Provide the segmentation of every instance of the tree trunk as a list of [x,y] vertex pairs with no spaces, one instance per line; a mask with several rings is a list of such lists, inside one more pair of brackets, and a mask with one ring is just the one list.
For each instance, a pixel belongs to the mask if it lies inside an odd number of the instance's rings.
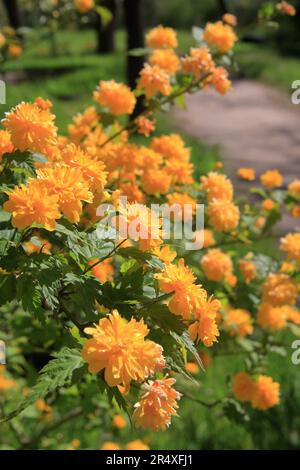
[[224,14],[229,12],[226,2],[227,4],[226,0],[218,0],[218,3],[220,11],[223,15]]
[[3,0],[4,6],[6,11],[10,26],[14,28],[14,29],[18,29],[21,26],[20,15],[17,0]]
[[[142,9],[142,0],[124,0],[125,17],[125,21],[127,32],[127,47],[128,51],[138,48],[144,48],[144,33]],[[132,89],[136,87],[136,83],[139,76],[139,72],[143,67],[145,60],[145,56],[135,56],[127,55],[127,75],[129,84]],[[142,109],[141,99],[138,99],[133,115],[136,115],[140,113]]]
[[105,0],[101,2],[101,6],[105,7],[112,13],[113,17],[109,24],[105,26],[103,24],[100,15],[97,15],[98,46],[97,48],[97,52],[103,54],[110,53],[114,52],[115,48],[114,35],[115,32],[116,14],[117,9],[116,0]]

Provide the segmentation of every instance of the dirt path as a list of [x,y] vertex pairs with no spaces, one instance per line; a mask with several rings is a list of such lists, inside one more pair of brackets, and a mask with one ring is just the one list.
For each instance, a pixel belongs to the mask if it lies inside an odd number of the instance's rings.
[[[187,111],[176,110],[174,117],[176,125],[185,132],[210,144],[219,146],[221,154],[224,158],[225,167],[229,175],[234,179],[238,192],[245,191],[245,185],[235,179],[236,170],[240,167],[253,167],[260,174],[269,168],[277,168],[283,173],[286,184],[296,177],[300,177],[300,107],[292,104],[289,96],[271,87],[251,81],[239,81],[234,83],[233,90],[224,97],[210,91],[196,94],[187,98]],[[285,218],[285,228],[295,227],[295,220],[289,221]]]

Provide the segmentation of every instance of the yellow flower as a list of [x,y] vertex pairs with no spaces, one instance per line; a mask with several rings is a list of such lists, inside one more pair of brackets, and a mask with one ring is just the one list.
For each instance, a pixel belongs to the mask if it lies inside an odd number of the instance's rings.
[[215,240],[214,235],[212,231],[213,230],[208,229],[204,229],[202,232],[203,238],[203,248],[207,248],[214,245],[215,244]]
[[152,253],[156,256],[162,261],[166,264],[171,264],[174,260],[176,258],[177,254],[176,252],[171,250],[169,245],[166,245],[161,248],[162,247],[155,247],[152,251]]
[[282,13],[289,16],[295,16],[296,14],[296,10],[294,6],[289,3],[285,1],[280,1],[276,6],[277,9]]
[[299,311],[294,308],[290,306],[283,306],[282,309],[284,309],[286,316],[287,320],[291,322],[297,324],[295,325],[300,325],[300,315]]
[[257,323],[263,328],[268,328],[273,331],[283,330],[286,326],[287,317],[287,313],[284,307],[275,307],[270,304],[266,303],[262,303],[258,309],[257,318]]
[[146,42],[147,46],[153,49],[158,49],[169,48],[173,49],[177,47],[178,44],[176,32],[171,28],[167,27],[162,27],[164,26],[160,25],[150,30],[146,37]]
[[182,70],[187,73],[191,73],[197,80],[204,76],[211,73],[215,68],[215,64],[211,54],[207,46],[203,46],[199,48],[191,48],[189,53],[190,54],[182,58],[181,62],[182,66]]
[[129,450],[149,450],[149,446],[142,441],[143,440],[137,439],[132,441],[131,441],[126,444],[126,449]]
[[218,173],[214,172],[209,172],[207,176],[201,176],[201,189],[207,191],[208,201],[210,202],[214,199],[220,199],[228,201],[231,201],[233,197],[233,187],[231,181],[223,174]]
[[144,135],[145,137],[149,137],[149,136],[155,129],[155,121],[153,121],[149,120],[146,116],[141,115],[135,121],[138,128],[138,133]]
[[5,118],[2,122],[4,127],[11,133],[11,140],[14,146],[21,151],[30,150],[43,153],[43,151],[47,146],[55,143],[57,129],[54,124],[55,116],[48,111],[50,110],[44,110],[35,104],[22,102],[6,114]]
[[166,162],[166,169],[168,173],[172,176],[172,180],[173,184],[192,184],[194,180],[193,179],[193,172],[194,168],[192,164],[186,161],[182,161],[175,159],[173,159]]
[[207,279],[217,282],[220,282],[227,279],[227,277],[231,275],[233,267],[231,257],[219,249],[211,249],[203,256],[200,263],[205,275]]
[[159,152],[143,146],[139,148],[139,152],[140,164],[143,169],[147,169],[151,168],[151,169],[159,167],[163,161],[163,157],[162,156]]
[[123,429],[123,428],[127,427],[127,422],[125,418],[121,415],[115,415],[113,418],[113,426],[119,429]]
[[197,202],[192,197],[185,193],[174,192],[174,193],[168,195],[167,198],[170,209],[173,210],[174,216],[177,220],[183,219],[188,220],[192,219],[193,215],[196,210],[196,206]]
[[237,399],[242,402],[249,401],[252,399],[254,391],[254,383],[251,377],[248,373],[244,372],[240,372],[233,377],[232,388],[234,394]]
[[70,222],[75,223],[79,222],[82,211],[82,201],[93,203],[93,195],[89,190],[88,182],[83,177],[81,170],[78,168],[59,166],[58,167],[41,169],[37,171],[38,178],[43,181],[48,188],[50,194],[57,195],[59,203],[59,209],[67,218]]
[[237,172],[238,177],[239,177],[242,179],[249,181],[254,181],[256,177],[255,172],[253,168],[239,168]]
[[152,210],[144,205],[137,203],[127,204],[126,209],[121,209],[120,221],[126,224],[128,233],[128,238],[138,241],[140,251],[148,251],[161,244],[162,242],[161,236],[162,234],[160,217]]
[[179,70],[180,66],[180,61],[178,57],[175,52],[171,49],[155,49],[149,58],[149,62],[151,66],[158,66],[168,74],[173,75]]
[[275,306],[288,305],[288,304],[293,305],[296,303],[297,293],[298,291],[296,282],[290,277],[286,274],[282,273],[270,273],[264,283],[262,287],[263,295],[263,302],[270,303]]
[[107,173],[105,170],[105,166],[102,161],[98,161],[91,158],[89,155],[73,144],[70,144],[65,147],[61,153],[61,157],[63,162],[68,166],[80,169],[84,179],[89,183],[89,188],[94,192],[99,193],[103,192],[107,179]]
[[205,28],[203,37],[205,41],[207,41],[209,45],[214,47],[220,52],[224,54],[230,51],[233,47],[238,38],[235,33],[231,26],[223,24],[221,21],[214,23],[207,23]]
[[190,149],[185,147],[184,141],[182,139],[178,134],[171,134],[169,135],[164,135],[154,138],[151,143],[151,149],[159,153],[169,160],[174,160],[172,159],[183,161],[188,161],[190,158]]
[[171,298],[168,304],[168,307],[172,313],[182,316],[185,319],[189,319],[200,305],[201,300],[205,300],[207,295],[205,290],[199,285],[194,285],[195,277],[191,269],[184,264],[184,260],[180,258],[178,265],[174,264],[166,265],[163,271],[155,275],[155,277],[159,282],[160,289],[165,293],[174,293]]
[[224,325],[226,332],[227,330],[232,337],[236,335],[242,337],[252,334],[253,330],[252,321],[250,313],[246,310],[242,309],[229,309],[225,317],[224,321]]
[[[99,120],[99,117],[97,113],[95,108],[92,106],[87,108],[83,113],[79,113],[73,117],[73,123],[68,126],[68,132],[71,139],[74,143],[79,143],[83,138],[88,136],[96,126]],[[107,138],[101,130],[100,136],[107,140]]]
[[261,410],[266,410],[280,403],[280,383],[276,382],[270,377],[263,375],[259,375],[257,379],[254,382],[254,387],[253,394],[251,400],[252,407]]
[[13,152],[14,148],[11,140],[11,136],[9,132],[5,130],[0,130],[0,162],[1,162],[5,153],[9,153]]
[[144,68],[141,70],[137,88],[144,90],[145,94],[148,99],[152,98],[155,94],[160,93],[165,96],[170,96],[172,89],[169,76],[166,72],[156,65],[152,66],[148,64],[145,64]]
[[165,378],[160,380],[151,381],[143,386],[143,393],[140,399],[140,401],[135,404],[135,410],[133,414],[133,421],[138,428],[145,428],[155,431],[164,430],[170,425],[172,416],[177,416],[177,410],[178,406],[177,402],[182,395],[174,389],[172,387],[176,381],[171,378]]
[[108,317],[100,320],[98,325],[96,325],[92,328],[86,328],[85,332],[93,337],[85,342],[82,352],[83,357],[88,363],[88,368],[89,372],[96,374],[104,369],[104,378],[108,385],[112,387],[122,385],[128,390],[132,380],[142,381],[150,375],[154,374],[157,368],[161,368],[164,363],[161,346],[144,338],[148,335],[149,330],[142,320],[138,321],[133,318],[128,322],[120,316],[115,309]]
[[280,248],[281,250],[286,252],[288,256],[288,260],[294,260],[298,263],[300,264],[300,233],[291,233],[280,239]]
[[129,87],[122,83],[118,83],[113,80],[108,81],[100,81],[97,89],[94,93],[94,98],[102,107],[107,107],[110,112],[115,115],[130,114],[133,112],[136,103],[136,99]]
[[282,176],[279,171],[275,169],[276,170],[269,170],[262,174],[260,178],[261,184],[268,189],[271,189],[282,186],[283,179]]
[[52,108],[53,107],[53,103],[48,99],[44,99],[41,97],[37,97],[34,102],[34,103],[42,109],[44,110],[48,110]]
[[230,231],[234,229],[238,226],[240,215],[239,208],[233,203],[229,201],[221,199],[214,199],[209,203],[208,208],[209,222],[217,232],[226,232]]
[[47,185],[44,181],[35,179],[29,181],[28,186],[22,185],[20,187],[16,186],[9,194],[9,200],[5,202],[3,208],[8,212],[12,213],[12,223],[14,227],[21,229],[28,227],[34,224],[42,225],[45,229],[51,231],[55,230],[56,224],[56,220],[60,218],[61,215],[59,211],[58,200],[58,196],[54,194],[50,194]]
[[94,8],[95,4],[94,5],[94,0],[74,0],[74,3],[75,7],[79,12],[83,14],[88,12]]

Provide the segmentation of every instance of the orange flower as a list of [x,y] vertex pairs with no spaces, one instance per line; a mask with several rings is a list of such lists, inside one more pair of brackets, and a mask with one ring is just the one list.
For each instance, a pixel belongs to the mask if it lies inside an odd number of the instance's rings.
[[108,258],[103,261],[97,264],[95,264],[99,261],[98,259],[94,259],[92,260],[88,263],[90,266],[94,266],[91,270],[92,273],[101,283],[110,282],[112,281],[114,273],[114,268],[111,263],[111,260],[112,259]]
[[211,229],[205,229],[198,232],[196,232],[195,239],[200,240],[204,239],[203,240],[203,248],[207,248],[214,245],[215,243],[214,235]]
[[[73,118],[73,123],[68,126],[68,132],[72,141],[75,143],[79,143],[84,137],[88,136],[92,129],[95,128],[99,120],[99,117],[97,113],[95,108],[92,106],[86,109],[82,114],[80,113],[76,114]],[[100,134],[101,138],[107,139],[101,129]]]
[[200,350],[199,355],[204,367],[207,368],[211,365],[212,361],[212,357],[205,351],[201,351]]
[[172,89],[170,82],[169,76],[166,72],[156,65],[152,66],[148,64],[145,64],[144,68],[141,70],[137,88],[143,90],[147,98],[151,99],[155,94],[160,93],[165,96],[170,96]]
[[296,10],[294,6],[289,3],[285,1],[280,1],[276,6],[277,9],[282,13],[289,16],[295,16],[296,14]]
[[126,444],[126,449],[129,450],[149,450],[149,446],[142,441],[143,440],[137,439],[132,441],[131,441]]
[[225,25],[220,21],[214,23],[207,23],[205,28],[203,37],[205,41],[207,41],[209,45],[214,47],[223,54],[229,52],[233,47],[238,38],[235,33],[231,26]]
[[146,42],[147,46],[153,49],[160,49],[169,48],[173,49],[177,47],[178,44],[176,32],[171,28],[167,27],[162,27],[164,26],[160,25],[150,30],[146,37]]
[[62,161],[67,165],[71,167],[77,168],[81,170],[83,177],[89,184],[89,188],[94,192],[100,193],[103,192],[106,183],[107,177],[107,173],[105,170],[105,166],[102,161],[93,160],[89,155],[73,144],[68,144],[63,150],[61,154]]
[[242,402],[249,401],[252,399],[254,391],[254,383],[251,377],[248,373],[244,372],[240,372],[234,376],[232,384],[232,389],[235,396],[238,400]]
[[246,259],[243,259],[239,261],[239,267],[243,274],[245,279],[245,282],[248,283],[255,279],[256,275],[256,265],[252,262],[251,261]]
[[161,380],[150,381],[148,384],[143,385],[143,393],[140,399],[140,401],[135,404],[135,410],[133,414],[133,421],[138,428],[144,428],[154,430],[152,431],[164,430],[170,425],[172,416],[177,416],[177,411],[178,406],[177,402],[182,395],[174,389],[172,387],[176,381],[171,378],[165,378]]
[[263,328],[268,328],[271,330],[276,331],[284,329],[286,326],[287,315],[286,311],[284,307],[275,307],[270,304],[266,303],[262,303],[258,309],[257,318],[257,323]]
[[187,362],[185,366],[186,371],[193,375],[197,375],[199,372],[199,367],[196,363],[192,362]]
[[120,183],[119,187],[122,194],[128,198],[128,202],[131,203],[141,203],[145,202],[145,196],[143,193],[136,184],[132,183]]
[[201,176],[201,189],[207,191],[208,197],[208,201],[210,202],[214,199],[220,199],[228,201],[231,201],[233,197],[233,187],[231,181],[223,174],[218,173],[214,172],[209,172],[207,176]]
[[226,232],[230,231],[234,229],[238,226],[240,215],[239,208],[233,203],[229,201],[220,199],[214,199],[209,203],[208,208],[209,222],[217,232]]
[[227,313],[225,317],[224,324],[225,330],[228,331],[231,336],[235,336],[236,335],[242,337],[252,334],[253,330],[252,321],[250,314],[247,310],[241,309],[230,309]]
[[104,442],[100,450],[105,450],[109,451],[120,450],[120,449],[119,445],[115,443],[110,441],[105,441],[107,442]]
[[53,107],[53,103],[48,99],[44,99],[41,97],[37,97],[34,103],[38,106],[43,110],[48,110],[52,108]]
[[295,325],[300,325],[300,315],[299,311],[294,308],[290,306],[284,306],[281,308],[285,310],[285,312],[287,320],[291,322],[297,324]]
[[253,168],[241,168],[237,171],[237,175],[242,179],[249,181],[254,181],[256,177],[255,172]]
[[38,399],[35,403],[35,408],[39,411],[46,414],[51,414],[52,412],[52,407],[46,403],[43,399]]
[[94,5],[94,0],[74,0],[74,4],[76,9],[82,14],[88,13],[88,12],[94,8],[95,4]]
[[264,200],[262,204],[262,208],[266,211],[272,211],[276,205],[274,201],[272,199],[268,198]]
[[212,76],[209,79],[209,80],[216,90],[216,91],[222,95],[224,95],[231,89],[232,83],[228,77],[228,71],[223,67],[216,67],[213,72]]
[[271,189],[282,186],[283,179],[282,176],[279,171],[275,169],[276,170],[269,170],[262,174],[260,178],[261,184],[268,189]]
[[190,220],[195,212],[196,208],[196,201],[186,193],[181,193],[175,192],[167,196],[168,203],[170,207],[170,211],[173,211],[174,217],[178,220],[184,219],[186,220]]
[[178,134],[171,134],[169,135],[164,135],[154,138],[151,143],[151,149],[159,153],[169,160],[173,160],[174,159],[182,161],[188,161],[190,157],[190,149],[185,147],[184,141],[182,139]]
[[23,229],[34,224],[42,225],[46,230],[53,231],[56,226],[56,220],[60,218],[61,215],[59,211],[58,200],[58,196],[54,194],[50,194],[47,185],[43,180],[31,179],[27,185],[16,186],[11,192],[8,192],[9,200],[5,202],[3,208],[8,212],[12,213],[12,225],[17,228]]
[[203,46],[199,48],[191,48],[188,56],[186,56],[181,60],[182,66],[182,70],[187,73],[190,73],[197,79],[206,75],[212,72],[215,68],[215,64],[211,54],[207,46]]
[[153,121],[149,120],[146,116],[140,115],[136,120],[136,124],[138,128],[138,133],[144,135],[145,137],[149,137],[149,136],[155,129],[155,121]]
[[1,33],[0,34],[0,49],[5,45],[6,41],[6,40],[5,36]]
[[270,377],[263,375],[259,375],[257,379],[254,382],[254,386],[253,395],[251,401],[252,407],[261,410],[266,410],[280,403],[280,383],[276,382]]
[[127,427],[127,422],[125,418],[121,415],[115,415],[113,418],[113,426],[119,429],[123,429],[123,428]]
[[195,317],[196,321],[190,325],[189,332],[193,341],[202,341],[205,346],[210,347],[212,346],[214,342],[217,342],[217,337],[220,335],[216,320],[217,314],[220,309],[221,304],[218,300],[212,297],[207,299],[207,294],[205,291],[205,294],[201,300],[200,305],[195,312]]
[[152,195],[157,194],[165,194],[169,191],[172,179],[170,174],[166,170],[162,169],[154,169],[152,170],[150,169],[144,173],[142,179],[142,187],[144,191],[148,194]]
[[89,190],[88,182],[84,180],[81,170],[78,168],[73,168],[60,166],[58,167],[41,169],[37,171],[38,178],[44,182],[48,189],[50,195],[57,195],[59,203],[59,209],[66,217],[70,222],[75,223],[79,222],[82,211],[82,201],[93,203],[93,195]]
[[191,184],[194,182],[193,177],[193,173],[194,169],[193,164],[189,163],[189,162],[177,160],[173,159],[166,162],[166,169],[167,171],[172,177],[173,184]]
[[201,300],[205,300],[207,295],[205,290],[199,285],[194,285],[195,277],[191,269],[184,264],[184,260],[180,258],[178,265],[172,264],[166,265],[163,271],[155,275],[155,277],[159,282],[160,289],[165,293],[174,293],[171,298],[168,304],[168,307],[172,313],[182,316],[185,319],[189,319],[193,314],[197,307],[199,307]]
[[48,111],[50,110],[44,110],[35,104],[22,102],[6,114],[5,118],[2,122],[4,127],[11,133],[11,140],[14,146],[22,151],[29,150],[43,153],[43,151],[47,145],[50,145],[55,143],[57,129],[54,124],[55,116]]
[[86,328],[85,332],[93,337],[85,342],[82,352],[83,357],[88,363],[88,370],[95,375],[104,369],[104,378],[108,385],[112,387],[120,385],[125,387],[128,391],[132,380],[141,381],[154,373],[157,368],[161,368],[164,361],[162,354],[162,347],[152,341],[144,339],[150,333],[143,320],[138,321],[133,318],[128,322],[120,316],[115,309],[108,317],[99,320],[99,325],[96,325],[92,328]]
[[286,274],[282,273],[272,273],[268,275],[268,276],[262,287],[263,295],[263,302],[270,303],[275,306],[288,305],[288,304],[293,305],[296,303],[297,293],[298,291],[296,282],[290,277]]
[[167,74],[172,75],[176,74],[180,67],[180,61],[178,57],[175,52],[171,49],[155,49],[149,58],[149,62],[151,66],[157,66],[164,70]]
[[50,255],[51,253],[52,244],[48,241],[42,238],[37,234],[32,238],[28,241],[23,244],[23,246],[28,254],[37,253],[42,253]]
[[227,13],[225,14],[224,14],[222,18],[223,22],[231,26],[236,26],[237,24],[237,18],[236,16],[232,14]]
[[8,47],[8,54],[13,57],[15,58],[19,58],[22,55],[23,51],[22,47],[20,44],[14,43],[10,43]]
[[143,169],[147,169],[151,168],[152,169],[157,168],[161,165],[163,161],[163,157],[162,156],[159,152],[143,146],[144,147],[140,147],[139,152],[140,164]]
[[4,154],[13,152],[14,148],[12,143],[11,140],[11,136],[9,132],[5,130],[0,130],[0,162],[2,161],[3,157]]
[[100,81],[97,89],[94,93],[94,99],[102,106],[108,108],[109,112],[115,115],[130,114],[133,112],[136,102],[136,99],[129,87],[122,83],[118,83],[113,80],[108,81]]
[[230,256],[223,252],[219,249],[211,249],[203,256],[200,263],[205,275],[208,279],[216,282],[220,282],[227,279],[226,278],[232,274],[232,268],[233,270],[232,262]]
[[293,181],[288,185],[288,192],[295,196],[300,196],[300,179],[297,179]]
[[166,264],[171,264],[174,260],[176,258],[177,254],[176,252],[171,250],[169,245],[166,245],[161,248],[162,247],[155,247],[152,251],[152,253],[156,256],[162,261]]
[[296,205],[294,206],[293,206],[291,210],[291,214],[293,218],[300,218],[300,205]]
[[10,379],[5,376],[5,366],[1,365],[0,366],[0,395],[2,391],[5,391],[15,387],[16,386],[16,382],[14,380]]
[[161,228],[161,220],[157,214],[149,208],[141,204],[135,203],[127,204],[126,209],[121,209],[120,222],[127,224],[128,238],[139,241],[139,249],[142,251],[147,251],[152,249],[162,243],[161,236],[162,235]]
[[280,249],[285,252],[286,252],[288,256],[288,260],[295,260],[296,262],[300,264],[300,233],[291,233],[280,239]]

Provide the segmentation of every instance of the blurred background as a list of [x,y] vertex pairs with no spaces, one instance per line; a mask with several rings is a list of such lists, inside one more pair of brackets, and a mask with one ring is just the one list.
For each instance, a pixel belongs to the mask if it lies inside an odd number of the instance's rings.
[[[93,103],[92,93],[100,79],[113,79],[127,82],[133,86],[144,61],[143,54],[128,55],[128,50],[144,48],[144,34],[150,27],[160,24],[176,28],[179,38],[179,53],[184,55],[194,43],[192,31],[196,32],[208,21],[217,21],[227,11],[239,17],[237,30],[240,40],[237,46],[232,68],[233,90],[225,98],[208,92],[199,94],[188,100],[188,110],[173,110],[167,115],[159,116],[156,133],[179,132],[191,148],[197,176],[214,168],[216,162],[221,160],[232,178],[239,166],[253,166],[259,173],[274,166],[283,172],[286,184],[299,175],[300,159],[299,106],[291,103],[292,82],[300,79],[300,0],[292,2],[298,10],[296,16],[280,18],[280,28],[274,21],[258,22],[258,10],[268,20],[268,8],[276,3],[256,0],[106,0],[95,2],[95,7],[81,12],[72,0],[0,0],[0,32],[7,42],[0,63],[0,77],[7,85],[6,104],[0,105],[2,114],[21,101],[29,101],[41,96],[52,100],[60,133],[65,134],[74,114],[80,112]],[[195,403],[184,399],[181,408],[181,419],[175,419],[170,432],[149,435],[148,440],[153,449],[300,449],[300,375],[295,373],[295,367],[286,355],[271,357],[269,371],[282,383],[284,399],[280,406],[263,413],[257,411],[257,417],[248,421],[230,402],[225,414],[216,407],[204,407],[196,397],[209,403],[226,396],[228,387],[227,379],[243,365],[243,358],[219,353],[216,345],[216,356],[205,372],[193,370],[201,384],[191,392],[196,399]],[[107,440],[137,439],[139,433],[128,428],[116,429],[114,436],[105,436]],[[89,442],[84,443],[84,436],[80,436],[84,447],[97,448],[99,429],[89,435]],[[70,434],[70,440],[80,434],[80,421],[65,428]],[[285,229],[299,227],[297,220],[287,217],[284,221]],[[238,193],[242,199],[247,185],[236,182]]]

